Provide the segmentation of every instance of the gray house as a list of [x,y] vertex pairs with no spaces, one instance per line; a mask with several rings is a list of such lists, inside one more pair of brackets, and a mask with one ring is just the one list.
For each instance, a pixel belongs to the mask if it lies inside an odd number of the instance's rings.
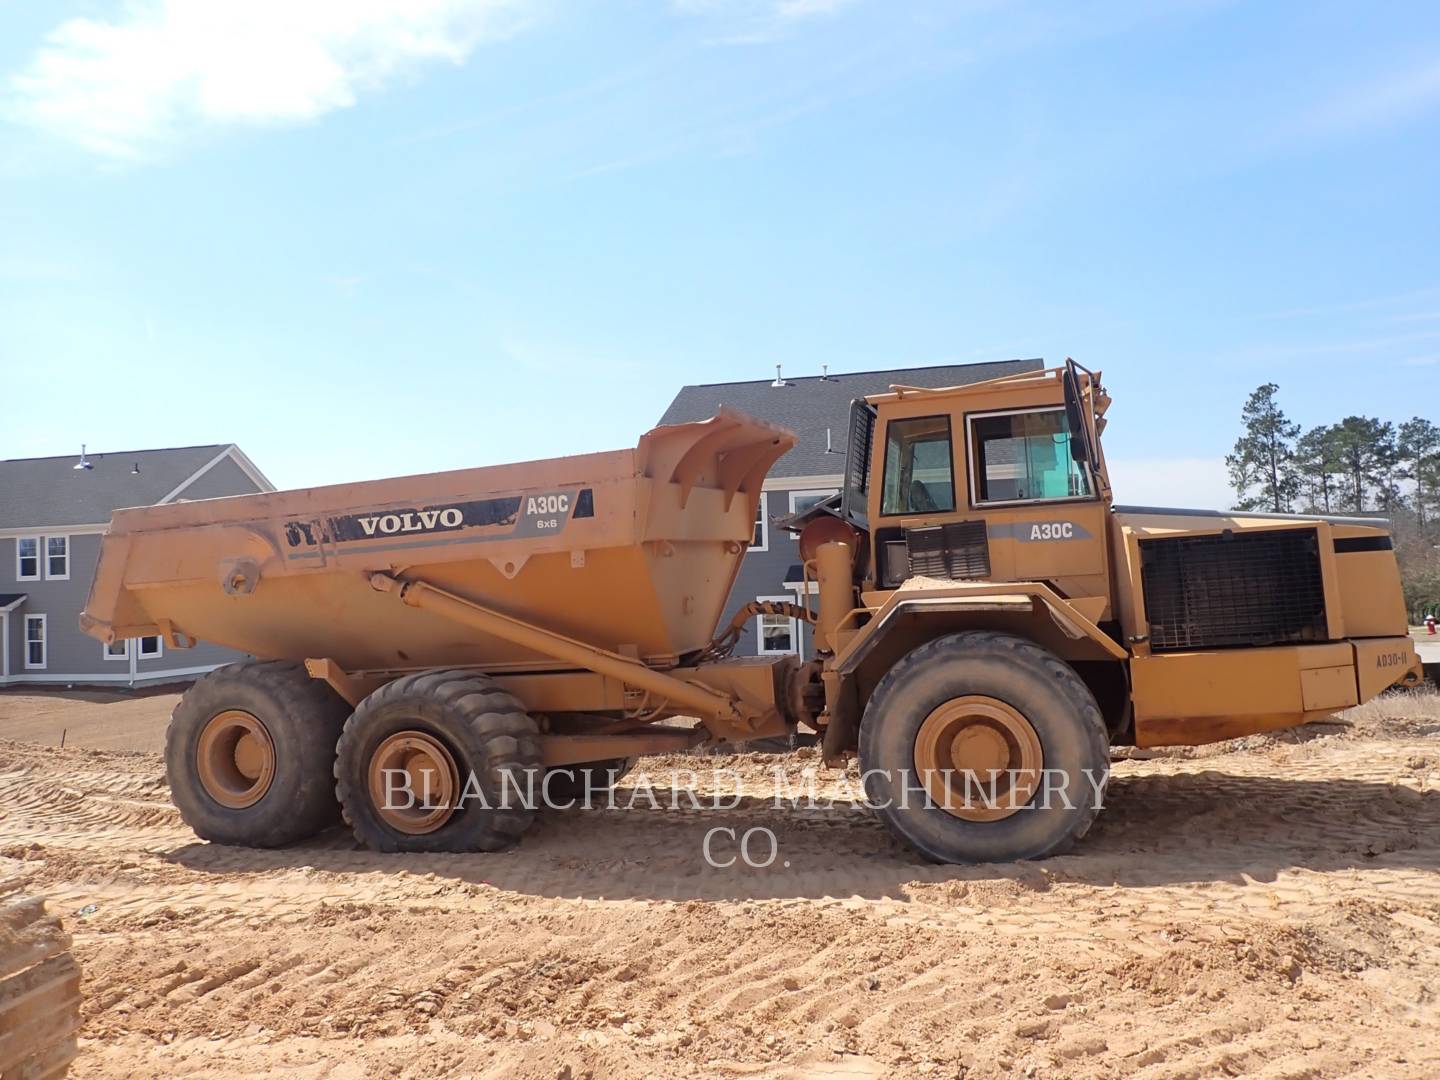
[[[936,387],[963,385],[1043,369],[1042,360],[1031,359],[782,378],[767,380],[685,386],[660,418],[663,425],[709,419],[722,404],[796,431],[800,442],[776,463],[766,480],[758,510],[753,543],[744,560],[726,609],[726,622],[741,605],[757,599],[800,601],[804,584],[797,545],[792,535],[773,527],[773,521],[837,492],[843,482],[850,401],[887,390],[893,385]],[[736,648],[736,654],[796,653],[809,658],[812,651],[804,623],[786,617],[761,615],[752,621]]]
[[114,509],[270,491],[275,488],[236,445],[216,445],[0,461],[0,685],[40,683],[132,685],[189,679],[240,657],[238,653],[203,643],[189,650],[169,650],[159,637],[149,637],[107,646],[82,633],[78,625],[97,562],[101,537]]

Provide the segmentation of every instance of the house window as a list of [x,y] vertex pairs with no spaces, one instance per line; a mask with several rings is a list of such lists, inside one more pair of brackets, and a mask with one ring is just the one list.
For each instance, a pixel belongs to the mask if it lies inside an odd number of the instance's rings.
[[52,536],[46,538],[46,578],[54,580],[69,580],[69,559],[68,536]]
[[973,493],[975,502],[1025,502],[1088,497],[1091,493],[1087,473],[1071,456],[1070,433],[1064,409],[1039,409],[970,417]]
[[154,635],[138,638],[138,658],[143,659],[160,658],[163,654],[163,647],[161,637]]
[[40,576],[40,537],[19,537],[16,542],[17,563],[16,570],[16,580],[38,580]]
[[751,551],[766,551],[768,547],[767,493],[762,491],[759,496],[752,540]]
[[823,500],[831,497],[837,493],[836,489],[819,489],[815,490],[791,491],[789,495],[790,510],[792,514],[806,510]]
[[885,468],[881,511],[883,515],[919,514],[954,511],[955,502],[949,416],[931,416],[890,421],[887,427]]
[[[769,655],[798,653],[799,649],[797,620],[788,616],[762,614],[757,615],[757,651],[759,655]],[[790,602],[792,598],[785,596],[757,597],[761,601],[777,601]]]
[[24,635],[25,643],[24,666],[28,669],[42,669],[46,667],[47,655],[46,615],[26,615],[24,621]]
[[129,652],[129,642],[125,639],[118,639],[102,646],[104,660],[124,660],[128,658]]

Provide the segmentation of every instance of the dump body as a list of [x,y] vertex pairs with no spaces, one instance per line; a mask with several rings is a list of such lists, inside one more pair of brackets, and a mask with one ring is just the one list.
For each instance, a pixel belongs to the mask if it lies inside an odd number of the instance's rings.
[[723,409],[711,421],[654,428],[635,449],[384,480],[117,511],[106,534],[82,626],[101,641],[161,633],[177,645],[198,638],[268,658],[329,658],[351,672],[481,665],[489,672],[554,670],[555,658],[392,600],[371,587],[371,574],[422,574],[426,583],[593,646],[639,658],[650,666],[672,666],[710,642],[753,529],[759,492],[767,470],[796,440],[787,430]]

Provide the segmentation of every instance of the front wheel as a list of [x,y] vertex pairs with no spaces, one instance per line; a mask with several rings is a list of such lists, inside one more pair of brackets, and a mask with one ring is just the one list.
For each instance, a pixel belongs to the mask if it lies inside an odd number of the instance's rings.
[[1060,852],[1086,833],[1102,804],[1109,773],[1109,749],[1104,722],[1093,696],[1072,668],[1051,653],[1024,638],[988,631],[972,631],[940,637],[906,654],[881,680],[865,709],[860,732],[860,760],[867,797],[890,828],[927,858],[940,862],[994,862],[1039,858]]

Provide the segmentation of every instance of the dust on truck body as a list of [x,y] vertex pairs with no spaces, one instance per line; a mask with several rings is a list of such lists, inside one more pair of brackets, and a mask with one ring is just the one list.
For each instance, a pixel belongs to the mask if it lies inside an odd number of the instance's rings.
[[[295,841],[343,814],[361,841],[383,850],[494,850],[516,841],[542,798],[556,803],[610,785],[634,756],[810,729],[820,732],[827,764],[858,754],[867,794],[885,823],[928,858],[997,861],[1053,854],[1084,834],[1102,803],[1112,744],[1196,744],[1305,722],[1420,680],[1385,521],[1114,506],[1101,440],[1110,400],[1096,375],[1069,361],[1064,367],[943,390],[897,387],[852,405],[843,492],[780,524],[797,533],[811,604],[753,603],[716,629],[748,544],[765,473],[796,441],[791,432],[723,408],[711,421],[655,428],[628,451],[116,512],[106,536],[82,627],[103,641],[160,633],[175,647],[206,639],[259,657],[206,675],[180,701],[167,734],[167,767],[176,804],[202,838],[263,846]],[[742,625],[764,609],[813,623],[816,658],[731,655]]]

